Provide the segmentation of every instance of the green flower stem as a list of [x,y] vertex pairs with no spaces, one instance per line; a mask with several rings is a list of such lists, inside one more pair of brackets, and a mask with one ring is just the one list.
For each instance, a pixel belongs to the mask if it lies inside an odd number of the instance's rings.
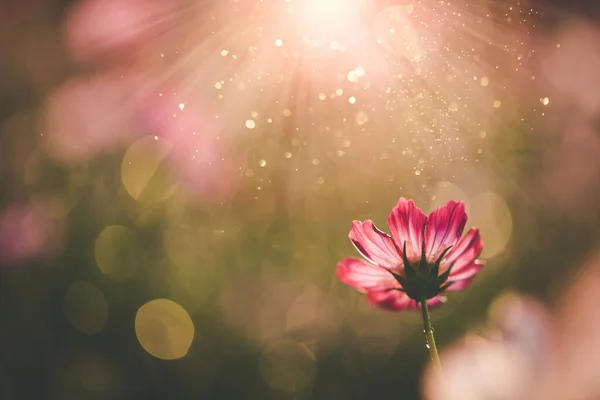
[[441,371],[442,368],[437,349],[435,342],[434,333],[429,314],[427,304],[427,300],[425,297],[421,302],[421,308],[425,334],[426,338],[426,345],[429,351],[431,359],[433,363],[436,370]]

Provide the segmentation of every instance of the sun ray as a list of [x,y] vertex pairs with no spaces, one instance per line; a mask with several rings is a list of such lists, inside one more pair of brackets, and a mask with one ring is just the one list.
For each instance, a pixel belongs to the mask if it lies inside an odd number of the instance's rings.
[[[356,177],[377,174],[393,180],[400,176],[416,176],[415,187],[433,177],[440,178],[446,173],[455,174],[478,158],[477,143],[490,134],[501,119],[510,118],[514,99],[507,95],[514,90],[530,57],[524,32],[531,28],[530,20],[535,11],[517,0],[506,2],[491,0],[449,2],[428,0],[373,2],[362,0],[343,2],[339,0],[243,0],[223,2],[190,0],[173,9],[159,21],[171,30],[149,50],[163,55],[154,66],[153,75],[159,77],[148,85],[158,88],[166,81],[176,88],[178,99],[198,102],[205,110],[205,117],[218,120],[219,129],[212,133],[236,148],[241,171],[250,168],[255,174],[259,160],[266,161],[259,171],[267,171],[292,154],[286,165],[303,177],[298,184],[310,185],[323,180],[324,159],[332,159],[335,169],[346,169]],[[373,160],[380,161],[364,169]]]

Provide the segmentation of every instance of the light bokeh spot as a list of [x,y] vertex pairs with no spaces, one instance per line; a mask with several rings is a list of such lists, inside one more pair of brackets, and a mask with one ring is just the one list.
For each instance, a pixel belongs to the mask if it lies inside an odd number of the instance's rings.
[[121,166],[121,176],[124,187],[132,198],[140,202],[154,203],[163,201],[172,194],[176,186],[172,176],[168,172],[164,163],[165,159],[169,154],[172,148],[172,144],[165,139],[153,136],[147,136],[133,143],[128,149],[123,158]]
[[423,208],[423,212],[430,212],[446,204],[451,200],[460,201],[466,201],[468,198],[466,194],[462,190],[462,189],[452,182],[444,181],[440,181],[433,185],[430,192],[431,196],[428,203]]
[[179,304],[167,299],[156,299],[145,304],[138,310],[135,320],[135,329],[136,335],[141,346],[149,353],[158,358],[166,360],[172,360],[184,357],[188,352],[193,340],[195,331],[193,323],[188,313]]
[[496,194],[491,192],[485,192],[472,197],[467,206],[467,211],[469,214],[469,220],[468,225],[478,227],[485,245],[481,257],[486,258],[493,257],[503,252],[511,236],[513,224],[512,217],[510,210],[503,198]]
[[288,341],[278,341],[265,347],[259,362],[259,368],[261,375],[266,383],[273,389],[289,392],[294,392],[303,388],[311,384],[317,376],[317,369],[315,356],[305,344]]
[[64,299],[63,309],[67,319],[71,325],[80,331],[87,334],[95,334],[101,332],[104,328],[108,319],[108,304],[103,294],[100,289],[91,283],[84,281],[78,281],[70,285],[67,290]]
[[134,275],[140,263],[139,245],[135,233],[130,229],[126,227],[118,225],[113,225],[107,227],[101,231],[95,242],[95,257],[97,265],[102,272],[109,277],[118,281],[122,281],[127,279]]
[[366,112],[364,111],[359,111],[355,116],[355,120],[358,125],[361,126],[368,122],[369,118]]

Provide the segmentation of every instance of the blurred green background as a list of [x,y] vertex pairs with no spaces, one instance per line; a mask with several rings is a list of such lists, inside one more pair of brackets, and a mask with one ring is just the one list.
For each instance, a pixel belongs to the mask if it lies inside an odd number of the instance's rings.
[[[313,103],[321,94],[319,84],[295,61],[280,67],[292,71],[285,79],[286,103],[271,102],[259,93],[222,106],[208,95],[201,98],[211,112],[219,113],[233,171],[216,168],[217,181],[231,181],[232,189],[217,197],[212,186],[192,197],[167,160],[170,148],[150,128],[140,129],[123,143],[75,162],[66,162],[44,146],[46,103],[60,85],[77,75],[94,73],[103,66],[89,67],[70,61],[61,26],[71,1],[0,2],[0,237],[0,398],[5,399],[364,399],[419,399],[422,373],[428,359],[419,313],[389,313],[370,307],[362,296],[335,279],[336,262],[347,256],[357,256],[347,237],[353,219],[373,219],[384,231],[386,217],[400,196],[411,198],[428,213],[450,199],[464,200],[470,217],[467,225],[481,227],[487,265],[466,292],[450,294],[447,303],[432,313],[438,345],[442,349],[467,333],[483,331],[490,304],[502,294],[515,291],[533,294],[552,307],[598,239],[600,171],[597,164],[598,113],[581,112],[580,103],[552,85],[537,61],[519,67],[540,78],[526,87],[502,72],[492,78],[503,105],[497,113],[477,109],[478,94],[471,94],[471,114],[462,115],[456,139],[404,124],[406,99],[393,104],[374,94],[358,113],[348,101]],[[592,27],[598,10],[584,1],[522,4],[521,10],[536,9],[515,32],[527,32],[529,54],[551,47],[567,20],[585,17]],[[386,89],[386,84],[375,80],[365,88],[351,89],[352,78],[323,91],[332,100],[338,85],[345,95]],[[503,62],[502,52],[482,51],[482,69],[492,71]],[[564,139],[571,119],[586,127],[588,134]],[[498,40],[518,40],[498,16]],[[203,14],[214,8],[225,14],[231,5],[201,2]],[[508,3],[482,2],[501,17]],[[183,29],[178,39],[201,34]],[[402,83],[391,90],[400,97]],[[143,72],[154,68],[141,62]],[[92,113],[83,118],[105,118]],[[506,50],[511,59],[519,54]]]

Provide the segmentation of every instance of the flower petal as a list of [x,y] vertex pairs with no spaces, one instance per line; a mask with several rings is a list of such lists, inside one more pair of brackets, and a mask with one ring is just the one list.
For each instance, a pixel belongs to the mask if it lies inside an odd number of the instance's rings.
[[442,252],[449,247],[456,245],[462,235],[467,220],[467,216],[463,202],[450,201],[449,203],[435,210],[428,216],[425,231],[425,246],[428,263],[434,263]]
[[455,247],[451,249],[442,261],[443,269],[446,269],[452,267],[452,271],[449,278],[449,281],[461,280],[462,273],[470,270],[475,263],[476,259],[480,255],[483,248],[483,243],[477,228],[472,228],[467,234],[467,235],[460,240]]
[[460,269],[460,271],[456,272],[453,271],[447,281],[454,282],[470,279],[474,277],[485,264],[485,262],[481,260],[475,260],[473,263]]
[[[415,311],[421,309],[420,305],[414,300],[410,298],[402,291],[391,289],[376,289],[368,292],[367,297],[368,301],[373,305],[383,309],[393,311],[410,310]],[[435,308],[443,303],[445,300],[444,296],[439,295],[427,300],[427,305],[429,309]]]
[[423,242],[423,232],[427,217],[414,203],[414,201],[406,199],[402,197],[392,211],[387,220],[391,234],[398,248],[401,249],[406,245],[406,253],[407,258],[411,263],[420,260]]
[[[442,304],[446,301],[445,297],[442,295],[438,295],[428,300],[427,301],[427,306],[429,310],[436,308]],[[419,310],[421,309],[420,304],[418,308]]]
[[373,263],[386,268],[394,268],[403,263],[402,259],[391,237],[378,229],[370,219],[365,221],[353,221],[353,227],[349,234],[350,239],[362,256]]
[[363,260],[352,258],[344,258],[337,266],[336,274],[339,280],[348,285],[363,292],[370,290],[378,289],[382,290],[397,286],[398,284],[389,271],[384,268],[369,263]]
[[450,291],[460,291],[465,289],[472,281],[475,277],[479,271],[485,264],[483,261],[477,260],[474,263],[466,267],[463,267],[461,271],[455,274],[451,274],[448,280],[448,283],[453,283],[445,290]]
[[374,306],[390,311],[409,310],[416,310],[416,302],[408,297],[405,293],[399,290],[389,289],[382,290],[373,290],[368,292],[367,296],[368,302]]

